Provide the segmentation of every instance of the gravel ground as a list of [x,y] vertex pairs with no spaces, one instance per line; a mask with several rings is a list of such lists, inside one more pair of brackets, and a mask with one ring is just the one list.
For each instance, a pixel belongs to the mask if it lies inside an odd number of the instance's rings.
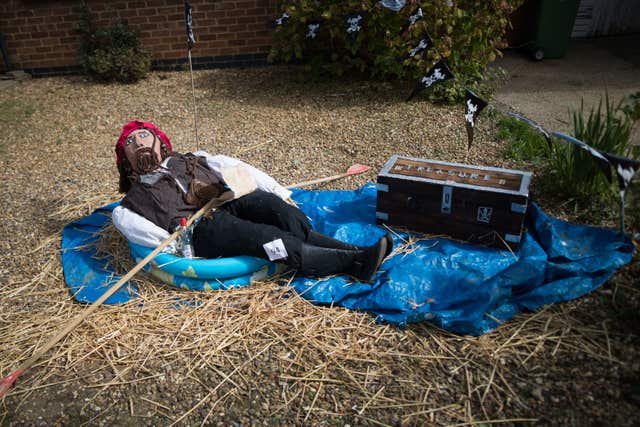
[[[248,290],[200,295],[204,308],[194,315],[168,308],[148,312],[133,305],[102,308],[27,373],[0,406],[1,425],[269,425],[273,424],[322,425],[472,425],[494,419],[507,424],[526,422],[560,425],[634,425],[640,399],[638,351],[638,293],[633,281],[639,271],[637,263],[622,270],[602,288],[578,301],[519,316],[493,333],[478,338],[458,337],[422,323],[403,331],[375,323],[366,314],[313,306],[276,283],[257,284]],[[474,149],[467,153],[462,108],[403,101],[410,88],[396,84],[349,81],[314,84],[299,82],[294,71],[279,66],[259,69],[198,71],[195,76],[200,144],[195,144],[189,73],[153,73],[145,81],[132,85],[101,85],[77,77],[40,79],[19,83],[0,89],[0,149],[3,219],[0,225],[0,332],[0,373],[3,377],[84,308],[71,300],[62,278],[59,257],[59,233],[65,224],[118,197],[113,147],[123,124],[136,118],[153,121],[168,134],[178,152],[200,149],[239,157],[266,171],[284,184],[337,174],[355,162],[369,164],[373,171],[336,182],[322,188],[352,189],[372,180],[389,156],[396,154],[501,167],[515,166],[502,158],[491,121],[486,115],[479,121]],[[148,301],[166,301],[180,292],[148,285]]]

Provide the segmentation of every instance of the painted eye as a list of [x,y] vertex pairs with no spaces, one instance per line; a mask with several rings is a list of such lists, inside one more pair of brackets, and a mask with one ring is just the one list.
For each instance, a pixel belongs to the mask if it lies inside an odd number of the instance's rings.
[[135,140],[135,136],[131,135],[125,139],[125,145],[127,146],[134,142]]
[[140,131],[138,135],[142,138],[145,138],[149,136],[149,132],[145,131]]

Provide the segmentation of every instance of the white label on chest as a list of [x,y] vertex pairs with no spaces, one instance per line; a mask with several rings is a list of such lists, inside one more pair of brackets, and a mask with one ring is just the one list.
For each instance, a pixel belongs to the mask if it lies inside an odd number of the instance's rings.
[[264,244],[263,247],[270,261],[274,261],[286,258],[288,257],[288,254],[281,239],[278,239]]

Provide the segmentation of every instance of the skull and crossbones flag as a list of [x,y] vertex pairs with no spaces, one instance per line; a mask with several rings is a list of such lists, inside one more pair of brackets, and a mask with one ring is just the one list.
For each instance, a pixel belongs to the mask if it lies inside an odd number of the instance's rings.
[[359,12],[361,13],[350,14],[345,17],[346,32],[351,36],[352,40],[356,38],[359,32],[361,31],[363,22],[366,15],[364,12]]
[[552,149],[552,141],[551,134],[544,128],[540,125],[534,121],[517,113],[513,112],[507,112],[507,116],[508,115],[529,125],[543,135],[548,145],[550,152]]
[[419,54],[430,49],[433,45],[432,40],[427,32],[425,32],[417,45],[411,49],[409,51],[405,59],[414,58]]
[[189,3],[185,1],[184,5],[185,15],[187,41],[189,52],[195,43],[195,39],[192,26],[192,8]]
[[601,154],[606,157],[616,172],[618,180],[620,200],[620,224],[621,230],[624,234],[625,226],[625,201],[627,189],[633,178],[640,167],[640,161],[638,160],[626,158],[618,155],[602,152]]
[[429,70],[427,74],[420,79],[409,96],[406,100],[407,101],[411,100],[414,96],[423,90],[428,88],[434,85],[434,84],[454,78],[453,74],[448,67],[445,61],[441,59]]
[[406,31],[413,25],[417,22],[423,19],[424,15],[421,7],[419,2],[418,1],[418,6],[416,10],[411,14],[410,15],[407,20],[403,25],[401,31],[401,32],[405,32]]
[[465,103],[466,107],[465,114],[465,123],[467,132],[468,140],[468,150],[471,147],[473,140],[475,124],[475,119],[483,109],[487,106],[487,102],[477,96],[475,93],[468,89],[466,89],[465,96]]
[[423,12],[419,3],[418,2],[418,7],[414,13],[409,16],[408,21],[408,26],[415,24],[419,20],[423,19]]
[[640,167],[640,161],[638,160],[626,158],[621,156],[602,152],[602,155],[607,158],[609,162],[614,168],[617,175],[621,198],[624,199],[628,186],[636,173]]
[[596,162],[598,166],[601,171],[605,176],[610,184],[612,179],[611,172],[611,168],[609,160],[599,151],[593,148],[587,144],[580,140],[574,137],[558,132],[553,132],[552,136],[559,138],[574,144],[575,145],[590,153]]
[[274,26],[277,27],[282,26],[289,20],[290,16],[285,12],[283,12],[283,14],[278,18],[274,21]]
[[307,31],[305,36],[306,38],[315,39],[317,36],[319,32],[320,28],[320,21],[312,21],[307,24]]

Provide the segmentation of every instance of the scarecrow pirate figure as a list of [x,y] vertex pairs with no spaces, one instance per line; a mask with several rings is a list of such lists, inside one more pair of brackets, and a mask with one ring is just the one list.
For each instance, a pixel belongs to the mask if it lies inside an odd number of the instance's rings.
[[193,243],[195,255],[204,258],[230,257],[248,255],[283,263],[303,276],[325,276],[337,274],[347,274],[360,281],[369,282],[392,247],[392,237],[387,234],[371,247],[353,246],[313,231],[308,219],[290,200],[291,192],[261,171],[237,159],[222,155],[213,156],[203,151],[181,154],[173,151],[169,138],[152,123],[135,121],[125,125],[116,145],[117,166],[120,175],[119,190],[127,194],[113,213],[113,224],[132,242],[154,247],[179,225],[181,218],[187,218],[211,199],[215,199],[217,207],[212,213],[202,218],[193,229]]

